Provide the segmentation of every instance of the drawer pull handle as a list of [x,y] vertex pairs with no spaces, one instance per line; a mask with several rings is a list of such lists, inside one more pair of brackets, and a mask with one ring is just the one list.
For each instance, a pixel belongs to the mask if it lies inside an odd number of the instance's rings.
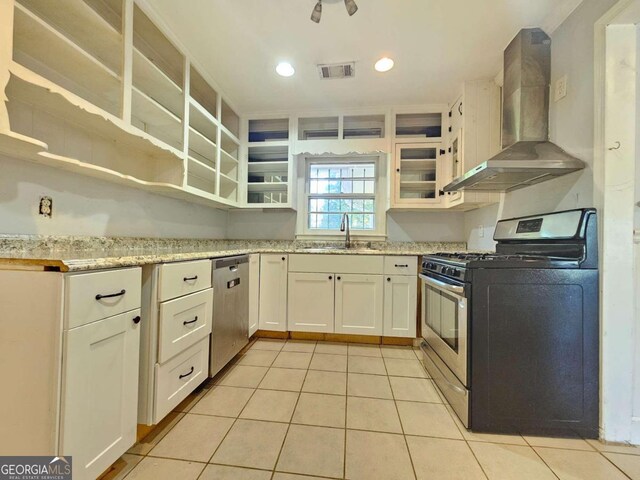
[[132,321],[133,321],[134,324],[139,324],[141,320],[141,316],[138,316],[134,317]]
[[395,267],[398,268],[408,268],[409,265],[405,264],[395,264]]
[[189,376],[194,372],[194,368],[193,365],[188,373],[179,375],[179,379],[181,379]]
[[126,289],[122,289],[120,292],[111,294],[97,294],[95,297],[96,301],[97,300],[122,296],[126,293]]
[[196,316],[193,320],[187,321],[183,321],[183,325],[185,325],[185,326],[189,324],[191,324],[197,322],[198,318],[198,316]]
[[196,275],[192,277],[184,277],[183,280],[185,282],[190,281],[194,281],[198,279],[198,276]]

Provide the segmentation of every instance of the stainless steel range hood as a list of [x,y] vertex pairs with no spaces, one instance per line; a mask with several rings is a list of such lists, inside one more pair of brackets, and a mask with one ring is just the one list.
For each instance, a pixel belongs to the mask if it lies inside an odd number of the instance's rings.
[[584,162],[570,155],[556,145],[548,141],[551,40],[540,28],[521,30],[508,46],[504,53],[503,115],[502,142],[503,149],[500,153],[455,179],[443,188],[445,192],[463,191],[467,190],[482,191],[505,192],[525,187],[585,168]]

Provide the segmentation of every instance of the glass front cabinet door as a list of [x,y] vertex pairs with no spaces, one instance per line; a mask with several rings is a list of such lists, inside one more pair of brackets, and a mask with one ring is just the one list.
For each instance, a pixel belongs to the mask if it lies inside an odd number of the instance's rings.
[[423,144],[396,144],[393,178],[395,178],[393,200],[395,206],[420,207],[418,206],[433,207],[439,205],[443,198],[440,194],[441,184],[441,157],[445,153],[440,143]]

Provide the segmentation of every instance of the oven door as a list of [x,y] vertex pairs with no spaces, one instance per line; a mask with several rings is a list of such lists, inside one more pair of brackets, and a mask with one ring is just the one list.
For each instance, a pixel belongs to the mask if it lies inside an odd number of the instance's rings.
[[429,345],[464,386],[468,386],[468,374],[467,370],[468,350],[467,340],[468,324],[468,300],[466,296],[464,283],[455,281],[432,274],[420,274],[422,289],[422,336]]

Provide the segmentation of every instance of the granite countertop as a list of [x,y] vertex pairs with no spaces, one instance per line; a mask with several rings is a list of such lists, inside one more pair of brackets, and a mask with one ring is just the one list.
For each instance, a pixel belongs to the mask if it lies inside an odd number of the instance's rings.
[[465,242],[352,242],[352,249],[331,249],[343,246],[343,242],[254,240],[169,239],[118,237],[57,237],[30,235],[0,235],[0,268],[20,266],[70,272],[202,259],[224,257],[252,253],[286,253],[384,255],[420,255],[441,251],[463,251],[466,247]]

